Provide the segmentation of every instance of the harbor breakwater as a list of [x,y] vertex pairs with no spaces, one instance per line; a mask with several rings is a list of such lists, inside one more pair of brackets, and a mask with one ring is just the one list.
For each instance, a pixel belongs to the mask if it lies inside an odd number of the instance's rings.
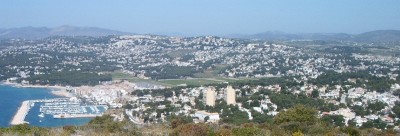
[[14,116],[10,124],[12,125],[16,125],[21,124],[30,123],[25,121],[25,117],[26,117],[30,109],[31,102],[29,100],[27,101],[23,101],[22,104],[15,115]]

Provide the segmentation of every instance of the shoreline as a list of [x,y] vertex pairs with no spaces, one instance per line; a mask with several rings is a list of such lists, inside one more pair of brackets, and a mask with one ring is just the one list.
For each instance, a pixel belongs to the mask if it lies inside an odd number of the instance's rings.
[[18,83],[14,83],[6,81],[0,81],[0,85],[6,85],[21,88],[40,88],[49,89],[50,93],[52,93],[54,95],[64,97],[73,97],[73,95],[65,90],[67,90],[67,87],[59,86],[42,85],[25,85]]

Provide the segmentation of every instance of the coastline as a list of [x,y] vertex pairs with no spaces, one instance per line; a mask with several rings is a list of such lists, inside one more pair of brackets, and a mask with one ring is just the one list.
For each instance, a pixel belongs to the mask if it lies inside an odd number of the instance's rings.
[[[4,91],[6,95],[3,94],[0,101],[6,102],[1,104],[2,110],[0,110],[1,115],[4,119],[0,120],[0,127],[10,127],[15,125],[24,124],[29,124],[35,126],[52,127],[56,126],[75,125],[81,125],[85,124],[90,121],[91,116],[83,116],[79,118],[74,118],[78,116],[71,116],[71,118],[66,120],[60,121],[49,116],[45,116],[44,118],[38,116],[40,113],[39,109],[41,104],[35,100],[61,98],[68,99],[76,96],[68,91],[71,90],[78,89],[78,87],[51,86],[45,85],[23,85],[16,83],[1,81],[0,82],[1,91]],[[34,105],[31,103],[35,103]],[[14,99],[12,98],[17,97]]]
[[59,86],[42,85],[25,85],[18,83],[14,83],[6,81],[2,81],[1,80],[0,85],[6,85],[15,87],[28,88],[42,88],[49,89],[52,94],[57,96],[66,97],[73,97],[73,95],[65,90],[67,90],[67,87]]
[[74,97],[73,94],[70,93],[65,90],[56,90],[58,91],[53,90],[52,92],[51,90],[51,93],[57,96],[68,97],[68,98],[73,97]]

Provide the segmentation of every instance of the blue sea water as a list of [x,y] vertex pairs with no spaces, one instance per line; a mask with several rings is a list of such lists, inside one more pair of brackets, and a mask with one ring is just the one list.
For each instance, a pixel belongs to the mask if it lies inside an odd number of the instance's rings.
[[[55,98],[59,97],[52,94],[49,89],[43,88],[22,88],[6,85],[0,85],[0,127],[5,127],[10,126],[10,123],[14,115],[17,111],[23,100],[29,100],[40,99],[51,98]],[[40,103],[35,103],[34,108],[33,106],[24,120],[27,121],[33,126],[50,127],[55,127],[69,125],[83,125],[89,122],[92,118],[84,118],[62,119],[53,119],[52,115],[47,115],[43,118],[38,117],[39,113]]]

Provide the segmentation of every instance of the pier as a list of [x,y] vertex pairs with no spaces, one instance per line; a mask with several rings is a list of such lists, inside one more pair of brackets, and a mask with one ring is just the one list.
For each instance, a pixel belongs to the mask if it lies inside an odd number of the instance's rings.
[[23,101],[22,104],[13,118],[11,122],[11,125],[15,125],[28,123],[30,123],[25,121],[25,118],[28,113],[30,109],[31,102],[28,99],[27,101]]

